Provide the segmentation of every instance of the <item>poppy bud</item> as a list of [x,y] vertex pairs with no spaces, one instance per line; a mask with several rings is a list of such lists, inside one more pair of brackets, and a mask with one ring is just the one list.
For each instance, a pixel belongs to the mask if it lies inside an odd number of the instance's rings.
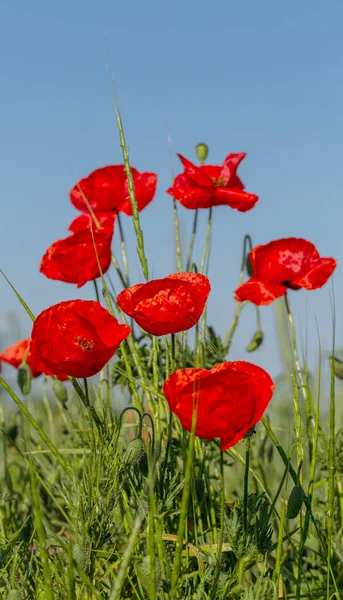
[[292,519],[297,517],[301,509],[303,503],[304,495],[303,490],[301,485],[295,485],[292,490],[288,500],[288,505],[286,515],[287,519]]
[[72,550],[72,555],[74,560],[78,567],[82,569],[84,571],[86,571],[87,563],[87,554],[85,548],[79,544],[74,544]]
[[264,334],[261,330],[257,330],[248,346],[246,347],[246,351],[248,352],[252,352],[258,349],[262,343],[264,338]]
[[11,589],[8,593],[7,598],[7,600],[22,600],[22,596],[19,591],[15,589]]
[[43,588],[39,588],[36,595],[36,600],[47,600],[47,597],[46,592]]
[[204,143],[198,143],[195,148],[196,154],[200,162],[203,163],[206,159],[208,155],[209,149],[208,145]]
[[67,391],[65,387],[61,381],[57,379],[55,379],[53,383],[53,391],[56,398],[62,405],[66,404],[68,400],[68,396]]
[[18,370],[18,384],[20,388],[23,395],[27,395],[30,393],[31,387],[32,373],[29,366],[28,366],[26,362],[22,362],[19,367]]
[[[136,570],[142,586],[147,592],[150,590],[151,574],[151,561],[150,556],[145,556],[142,561],[139,562],[136,566]],[[162,581],[162,571],[160,562],[156,557],[155,561],[156,577],[156,587],[158,591],[161,587]]]
[[247,273],[251,278],[253,275],[253,271],[250,256],[248,253],[246,260],[246,269]]
[[334,373],[337,378],[342,380],[343,378],[343,361],[334,356],[330,356],[329,361],[330,359],[331,365],[333,362],[333,367]]
[[244,591],[244,587],[242,585],[238,585],[231,589],[231,594],[235,596],[240,596]]
[[124,457],[124,462],[125,466],[133,465],[139,461],[142,457],[144,453],[144,443],[140,438],[136,438],[129,443],[125,452]]

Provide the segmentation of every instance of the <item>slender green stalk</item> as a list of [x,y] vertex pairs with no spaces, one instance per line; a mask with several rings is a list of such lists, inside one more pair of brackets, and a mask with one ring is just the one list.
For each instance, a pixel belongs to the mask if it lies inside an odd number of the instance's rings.
[[95,293],[96,298],[97,302],[100,302],[100,296],[98,287],[97,282],[96,280],[93,280],[93,282]]
[[283,534],[286,512],[286,508],[287,506],[285,501],[283,499],[281,510],[281,514],[279,526],[278,536],[278,540],[276,552],[276,562],[273,576],[274,580],[277,585],[279,584],[281,569],[282,550],[283,546]]
[[193,222],[193,226],[192,231],[190,243],[187,256],[186,271],[187,272],[189,271],[192,263],[192,258],[195,240],[197,230],[198,216],[198,210],[195,210]]
[[[235,313],[234,318],[224,338],[223,343],[226,350],[226,355],[228,354],[231,346],[232,340],[237,328],[239,322],[239,318],[242,311],[247,302],[241,302],[243,303],[236,302]],[[244,236],[241,264],[238,286],[242,284],[244,280],[244,274],[246,269],[247,253],[247,247],[252,248],[252,243],[251,238],[248,234]]]
[[[330,596],[331,555],[332,549],[333,526],[335,493],[335,384],[334,361],[331,361],[331,372],[330,395],[330,423],[329,446],[329,469],[327,513],[327,599],[329,600]],[[332,356],[335,356],[335,314],[333,320],[333,339]]]
[[188,507],[191,488],[191,484],[193,464],[195,440],[195,433],[197,417],[197,406],[193,405],[192,424],[192,428],[189,440],[188,451],[187,456],[183,490],[181,502],[180,515],[178,528],[174,562],[171,580],[171,600],[175,600],[177,593],[177,589],[181,565],[181,556],[186,522],[188,514]]
[[121,282],[124,288],[126,288],[127,287],[126,282],[126,280],[121,270],[118,262],[114,255],[112,253],[111,261],[115,268]]
[[88,393],[83,391],[81,386],[78,381],[74,378],[70,377],[69,379],[71,382],[76,392],[84,405],[88,411],[89,410],[92,417],[96,425],[99,432],[103,432],[103,424],[101,420],[94,407],[90,403]]
[[220,527],[218,547],[216,569],[213,582],[211,595],[210,599],[215,600],[217,589],[217,583],[219,578],[221,562],[224,534],[225,507],[225,491],[224,468],[224,454],[221,450],[220,455],[220,476],[221,494],[220,517]]
[[0,375],[0,384],[8,393],[17,405],[23,414],[37,432],[40,437],[55,457],[58,462],[63,470],[71,481],[73,481],[73,472],[67,464],[55,446],[50,439],[39,425],[25,405],[21,401],[15,393]]
[[[138,205],[135,197],[134,184],[133,178],[130,166],[128,148],[126,144],[122,120],[119,109],[119,105],[116,92],[113,73],[111,73],[111,78],[114,101],[114,105],[117,122],[125,169],[128,185],[128,189],[133,215],[133,223],[137,241],[137,251],[142,268],[145,280],[148,281],[148,263],[145,254],[143,233],[141,228],[138,207]],[[108,62],[109,64],[109,57],[107,52]]]
[[246,444],[246,458],[245,462],[244,485],[243,508],[243,519],[244,533],[245,543],[246,545],[248,526],[248,491],[249,475],[250,453],[250,436],[245,440]]
[[134,547],[137,541],[144,515],[141,512],[136,518],[121,562],[120,567],[113,586],[110,594],[108,600],[120,600],[121,596],[121,591],[124,583],[127,570],[129,566]]
[[127,256],[125,239],[124,232],[121,220],[120,213],[118,213],[117,216],[117,221],[119,229],[119,232],[121,244],[122,259],[123,261],[124,271],[126,279],[126,287],[129,287],[130,285],[129,269]]
[[49,565],[49,560],[46,545],[46,536],[42,517],[38,491],[37,480],[35,475],[35,471],[33,465],[31,457],[29,460],[30,469],[29,467],[31,486],[31,490],[33,505],[35,526],[37,531],[39,552],[42,564],[46,596],[47,600],[54,600],[54,595],[52,585],[51,575]]
[[212,227],[212,208],[209,209],[207,227],[204,246],[203,252],[200,264],[200,268],[199,272],[202,273],[204,272],[204,268],[207,255],[209,251]]
[[[178,217],[177,204],[175,198],[173,198],[173,216],[175,239],[176,263],[178,272],[182,272],[182,264],[181,247],[180,232],[179,221]],[[173,160],[173,153],[171,136],[168,136],[169,151],[170,159],[170,165],[171,177],[172,183],[174,183],[175,175],[174,177]]]

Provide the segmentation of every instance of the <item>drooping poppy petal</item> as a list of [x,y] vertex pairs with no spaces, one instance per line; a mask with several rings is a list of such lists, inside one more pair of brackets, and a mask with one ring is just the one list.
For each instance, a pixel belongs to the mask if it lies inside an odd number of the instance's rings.
[[285,286],[265,281],[258,280],[257,278],[251,278],[246,282],[244,283],[235,290],[235,300],[241,302],[247,300],[259,306],[268,305],[278,298],[286,294],[287,290]]
[[141,328],[153,335],[165,335],[187,330],[194,326],[198,321],[204,309],[206,301],[210,292],[210,283],[206,276],[189,272],[170,275],[163,279],[153,280],[145,284],[139,284],[124,290],[117,296],[117,304],[125,313],[133,318]]
[[210,208],[216,206],[226,205],[241,212],[245,212],[252,209],[258,200],[258,196],[244,191],[244,186],[236,172],[239,165],[246,155],[245,153],[232,153],[227,156],[222,167],[214,165],[202,165],[198,167],[180,155],[178,155],[184,167],[184,172],[175,178],[173,186],[166,191],[177,200],[186,208],[195,210],[202,208]]
[[109,269],[111,262],[111,251],[112,231],[103,230],[91,233],[89,228],[69,236],[61,240],[58,240],[49,247],[42,259],[40,267],[40,271],[48,278],[75,284],[80,288],[89,281],[95,280],[103,274]]
[[196,428],[195,432],[197,436],[206,439],[220,438],[223,451],[237,443],[261,418],[273,394],[274,384],[269,375],[261,368],[243,361],[221,363],[210,370],[202,369],[179,369],[168,378],[163,387],[163,392],[167,400],[170,409],[179,419],[182,425],[187,431],[191,431],[193,411],[197,410]]
[[[95,213],[112,212],[124,212],[125,214],[132,215],[131,203],[128,192],[126,171],[124,165],[113,165],[100,168],[94,171],[87,177],[77,182],[70,192],[70,198],[73,205],[80,211],[89,212],[89,206]],[[134,185],[136,199],[138,206],[138,210],[143,210],[152,200],[155,194],[157,182],[157,176],[152,173],[140,173],[134,168],[130,166]]]
[[68,230],[74,233],[78,233],[82,231],[91,229],[96,232],[103,230],[109,231],[113,234],[114,230],[114,226],[116,217],[116,213],[96,213],[95,217],[100,227],[97,227],[93,217],[90,213],[84,213],[81,214],[72,221],[68,228]]
[[100,371],[112,357],[122,341],[127,338],[131,331],[129,326],[120,324],[99,302],[82,300],[74,300],[58,303],[45,310],[38,316],[33,325],[30,349],[33,355],[42,365],[48,373],[65,374],[72,377],[81,378],[91,377]]
[[[253,248],[249,255],[252,272],[252,278],[245,283],[236,290],[236,300],[240,301],[249,300],[258,305],[269,304],[275,299],[286,293],[287,289],[297,290],[303,288],[310,290],[322,287],[327,281],[337,266],[335,259],[331,258],[321,258],[314,244],[301,238],[284,238]],[[281,287],[284,290],[282,294]]]

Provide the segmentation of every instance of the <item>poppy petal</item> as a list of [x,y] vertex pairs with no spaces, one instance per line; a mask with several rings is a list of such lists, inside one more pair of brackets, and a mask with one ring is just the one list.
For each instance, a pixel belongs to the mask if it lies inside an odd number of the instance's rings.
[[222,187],[218,187],[215,191],[215,200],[214,205],[218,206],[221,205],[226,205],[241,212],[246,212],[252,209],[255,205],[259,199],[257,195],[249,193],[239,189],[234,189]]
[[[152,201],[156,193],[157,181],[157,175],[153,173],[145,173],[137,174],[134,178],[134,184],[135,198],[138,206],[138,210],[141,211]],[[118,206],[118,212],[122,212],[129,216],[133,216],[131,201],[128,192],[128,185],[126,181],[125,186],[126,199]]]
[[239,287],[235,291],[235,300],[241,302],[248,300],[258,306],[268,305],[276,299],[285,295],[287,289],[285,286],[276,284],[266,281],[262,281],[254,277],[253,277]]
[[235,178],[237,169],[242,161],[246,156],[245,151],[240,153],[230,153],[225,159],[219,176],[221,181],[223,181],[223,186],[230,185],[230,187],[235,187],[233,184],[233,179]]
[[292,281],[292,285],[309,290],[317,289],[322,287],[327,281],[332,274],[336,267],[337,263],[335,259],[331,258],[322,258],[318,260],[316,265],[305,275],[299,278]]
[[200,186],[209,187],[213,187],[213,181],[204,168],[196,166],[190,161],[184,157],[180,154],[177,154],[181,161],[185,170],[185,175],[190,179],[193,184]]

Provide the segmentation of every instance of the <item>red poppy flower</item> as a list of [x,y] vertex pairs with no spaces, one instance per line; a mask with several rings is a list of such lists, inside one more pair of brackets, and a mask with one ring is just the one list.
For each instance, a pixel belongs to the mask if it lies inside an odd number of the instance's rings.
[[320,288],[326,283],[336,267],[336,261],[332,258],[321,258],[318,252],[313,244],[301,238],[284,238],[253,248],[249,255],[252,269],[252,277],[235,291],[237,301],[249,300],[257,305],[268,305],[276,299],[286,294],[287,288],[297,290],[301,288],[309,290]]
[[274,384],[268,373],[261,368],[245,361],[224,362],[208,370],[201,368],[180,369],[173,373],[164,383],[163,390],[171,411],[178,417],[182,425],[187,431],[191,431],[193,410],[197,408],[196,436],[206,439],[220,438],[223,451],[236,444],[261,418],[273,394]]
[[[93,231],[94,241],[90,230],[85,229],[60,240],[58,240],[49,247],[42,259],[39,271],[49,278],[75,284],[79,287],[83,286],[87,282],[93,280],[101,276],[98,261],[99,261],[102,274],[106,273],[110,266],[111,262],[111,248],[112,234],[111,230]],[[94,246],[94,242],[96,247],[96,252]]]
[[124,290],[118,295],[116,300],[119,307],[137,322],[140,327],[149,333],[156,336],[188,330],[197,323],[204,309],[206,301],[210,292],[210,283],[207,277],[201,274],[187,272],[174,274],[162,279],[153,280],[145,284],[139,284]]
[[129,326],[120,324],[111,314],[96,301],[73,300],[59,303],[45,310],[38,316],[33,325],[32,334],[31,351],[34,356],[43,366],[44,372],[60,374],[66,374],[72,377],[81,378],[91,377],[100,371],[110,360],[122,341],[127,338],[131,331]]
[[245,212],[252,209],[258,200],[258,196],[244,191],[244,185],[237,175],[236,172],[240,163],[245,157],[247,153],[234,153],[228,155],[225,160],[223,166],[217,166],[207,165],[197,166],[192,163],[179,154],[179,157],[184,167],[184,173],[176,177],[173,186],[166,191],[177,200],[186,208],[190,209],[209,208],[221,205],[227,205],[241,212]]
[[96,213],[96,218],[101,228],[97,227],[97,226],[91,214],[85,212],[76,217],[69,226],[68,230],[74,233],[78,233],[88,229],[94,232],[98,232],[104,230],[112,233],[113,235],[116,215],[115,213]]
[[33,377],[37,377],[42,374],[42,370],[39,367],[37,362],[32,355],[29,349],[31,341],[30,339],[23,339],[18,341],[9,347],[4,350],[0,353],[0,360],[9,364],[18,369],[24,359],[29,367],[31,371]]
[[[127,179],[124,165],[114,165],[100,168],[92,172],[88,177],[81,180],[73,187],[70,193],[70,198],[73,205],[79,210],[84,211],[88,211],[87,202],[94,212],[123,212],[128,215],[133,215],[128,189]],[[147,172],[139,173],[135,168],[131,167],[131,171],[134,183],[135,195],[139,211],[143,210],[152,200],[156,192],[157,180],[157,174]]]

